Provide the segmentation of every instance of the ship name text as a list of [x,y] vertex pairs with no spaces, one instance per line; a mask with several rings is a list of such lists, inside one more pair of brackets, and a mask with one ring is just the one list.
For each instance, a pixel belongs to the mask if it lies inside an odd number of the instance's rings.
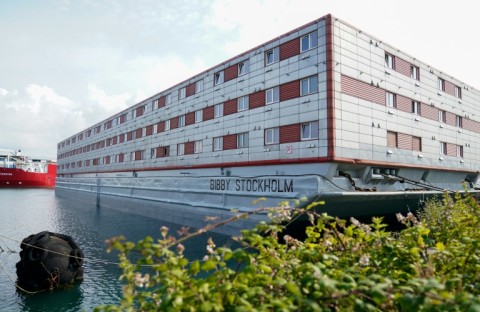
[[252,192],[293,192],[293,180],[281,179],[261,179],[250,179],[210,179],[210,190],[219,191],[225,191]]

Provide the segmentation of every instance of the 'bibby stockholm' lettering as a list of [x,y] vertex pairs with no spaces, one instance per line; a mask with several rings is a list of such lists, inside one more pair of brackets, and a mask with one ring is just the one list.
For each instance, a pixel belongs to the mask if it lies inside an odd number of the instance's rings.
[[210,179],[210,190],[220,191],[226,191],[226,190],[242,192],[285,192],[293,192],[293,180],[275,179],[235,179],[230,189],[230,183],[233,180],[225,179]]

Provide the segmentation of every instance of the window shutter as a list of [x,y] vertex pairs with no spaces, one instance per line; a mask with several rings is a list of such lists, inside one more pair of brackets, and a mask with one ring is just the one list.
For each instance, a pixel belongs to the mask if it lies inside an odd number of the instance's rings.
[[300,38],[297,38],[280,45],[280,60],[283,60],[299,54],[300,54]]
[[300,128],[300,124],[293,124],[295,125],[291,125],[281,126],[279,132],[280,139],[280,143],[286,143],[297,142],[301,141]]

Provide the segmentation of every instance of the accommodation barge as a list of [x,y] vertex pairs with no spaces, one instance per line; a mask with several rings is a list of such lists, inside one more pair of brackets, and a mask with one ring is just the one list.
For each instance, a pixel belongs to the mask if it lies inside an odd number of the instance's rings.
[[[318,208],[340,217],[387,214],[417,209],[428,197],[441,195],[445,191],[476,191],[479,183],[480,155],[480,117],[478,113],[480,94],[476,89],[331,15],[327,15],[247,51],[144,100],[58,143],[58,173],[56,191],[60,196],[90,200],[101,206],[137,213],[195,227],[205,226],[205,216],[226,218],[238,211],[250,211],[259,206],[274,206],[286,201],[294,205],[304,205],[320,200],[326,203]],[[263,217],[257,216],[218,231],[233,233]]]

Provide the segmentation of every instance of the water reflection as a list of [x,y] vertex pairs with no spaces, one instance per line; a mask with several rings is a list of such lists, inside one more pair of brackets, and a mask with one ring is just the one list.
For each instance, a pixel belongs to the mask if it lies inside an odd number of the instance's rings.
[[[121,285],[118,279],[121,273],[117,265],[118,259],[116,253],[106,253],[105,239],[123,234],[128,240],[135,242],[149,235],[155,238],[160,237],[159,228],[164,225],[170,228],[170,233],[175,234],[182,226],[158,220],[88,205],[78,201],[72,202],[56,196],[53,190],[0,190],[0,235],[9,238],[0,240],[0,246],[5,251],[0,253],[0,262],[5,268],[5,272],[0,265],[0,311],[71,311],[90,310],[101,304],[117,303],[121,296]],[[9,277],[16,280],[15,264],[19,261],[20,241],[29,235],[43,231],[50,231],[70,235],[85,253],[84,272],[84,281],[79,284],[52,292],[46,292],[32,295],[18,292]],[[231,243],[227,237],[211,233],[207,233],[186,242],[185,255],[190,259],[202,258],[206,252],[206,241],[211,235],[218,246]],[[11,254],[8,249],[14,250]]]

